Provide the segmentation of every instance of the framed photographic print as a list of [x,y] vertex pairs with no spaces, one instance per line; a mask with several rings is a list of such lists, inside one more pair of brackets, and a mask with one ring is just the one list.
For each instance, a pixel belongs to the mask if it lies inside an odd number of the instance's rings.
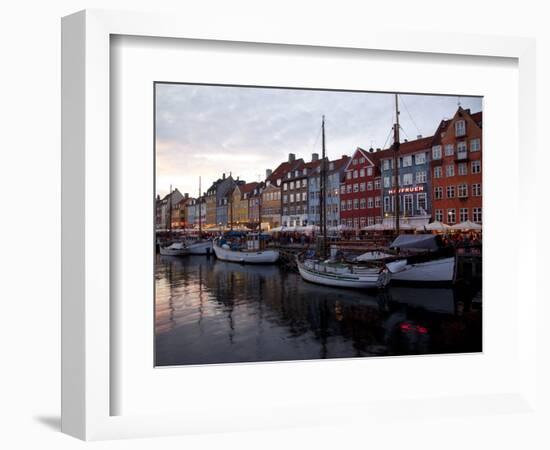
[[532,188],[527,170],[534,161],[534,45],[527,39],[464,36],[343,31],[329,34],[314,27],[309,31],[222,27],[212,30],[185,18],[146,14],[87,11],[63,18],[63,431],[85,440],[376,421],[497,414],[505,410],[520,414],[532,411],[536,390],[536,355],[529,351],[537,340],[529,324],[536,318],[536,294],[529,295],[531,270],[518,261],[536,260],[531,237],[522,246],[502,247],[507,231],[500,224],[512,217],[534,218],[534,208],[523,194]]

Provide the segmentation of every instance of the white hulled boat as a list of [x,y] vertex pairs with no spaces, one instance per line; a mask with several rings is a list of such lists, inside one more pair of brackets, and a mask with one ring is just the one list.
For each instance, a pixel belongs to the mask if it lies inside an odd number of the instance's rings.
[[271,264],[276,262],[279,258],[279,250],[263,249],[265,250],[260,249],[260,240],[259,236],[252,235],[247,238],[247,245],[243,248],[231,248],[230,244],[222,238],[215,239],[213,243],[213,249],[218,259],[225,261],[236,262],[246,264]]
[[213,253],[213,245],[211,240],[202,239],[200,240],[191,240],[186,242],[185,244],[188,251],[188,254],[193,255],[208,255]]
[[329,286],[347,288],[359,288],[366,289],[383,288],[388,284],[391,278],[391,274],[384,266],[376,267],[363,266],[358,264],[352,264],[329,261],[323,261],[309,259],[302,261],[297,260],[298,271],[304,280],[314,283]]
[[[425,234],[427,235],[399,235],[392,243],[388,252],[379,260],[384,262],[392,274],[392,280],[404,282],[437,283],[452,283],[455,278],[455,256],[441,246],[440,239],[437,235]],[[356,259],[376,261],[375,252],[367,252]]]
[[184,242],[175,242],[167,246],[159,246],[160,255],[165,256],[181,256],[185,255],[189,253],[189,251]]

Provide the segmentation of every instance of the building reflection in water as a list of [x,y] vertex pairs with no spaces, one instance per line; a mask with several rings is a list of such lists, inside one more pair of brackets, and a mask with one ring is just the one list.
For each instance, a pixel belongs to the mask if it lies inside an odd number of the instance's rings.
[[156,338],[155,352],[157,365],[173,365],[309,359],[481,351],[481,303],[476,295],[447,288],[426,288],[392,287],[386,290],[372,293],[323,287],[304,282],[297,274],[283,271],[277,266],[249,266],[219,261],[212,257],[189,256],[184,258],[157,257],[156,272],[155,326]]

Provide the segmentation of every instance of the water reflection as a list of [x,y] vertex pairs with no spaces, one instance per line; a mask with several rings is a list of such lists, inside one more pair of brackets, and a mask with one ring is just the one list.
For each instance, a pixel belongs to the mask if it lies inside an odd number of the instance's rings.
[[170,365],[292,360],[347,357],[481,351],[481,303],[473,293],[441,288],[434,289],[395,287],[376,293],[329,288],[306,283],[296,274],[283,271],[277,266],[248,266],[224,262],[202,256],[191,256],[184,258],[158,257],[156,267],[156,305],[155,316],[157,365]]

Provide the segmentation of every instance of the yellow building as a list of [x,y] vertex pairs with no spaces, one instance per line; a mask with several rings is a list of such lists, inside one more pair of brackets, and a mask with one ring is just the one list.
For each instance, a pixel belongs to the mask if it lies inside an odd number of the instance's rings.
[[231,201],[229,213],[229,222],[232,222],[234,227],[243,226],[248,226],[250,221],[249,216],[249,198],[254,189],[260,184],[254,181],[253,183],[242,184],[236,186],[231,195]]

